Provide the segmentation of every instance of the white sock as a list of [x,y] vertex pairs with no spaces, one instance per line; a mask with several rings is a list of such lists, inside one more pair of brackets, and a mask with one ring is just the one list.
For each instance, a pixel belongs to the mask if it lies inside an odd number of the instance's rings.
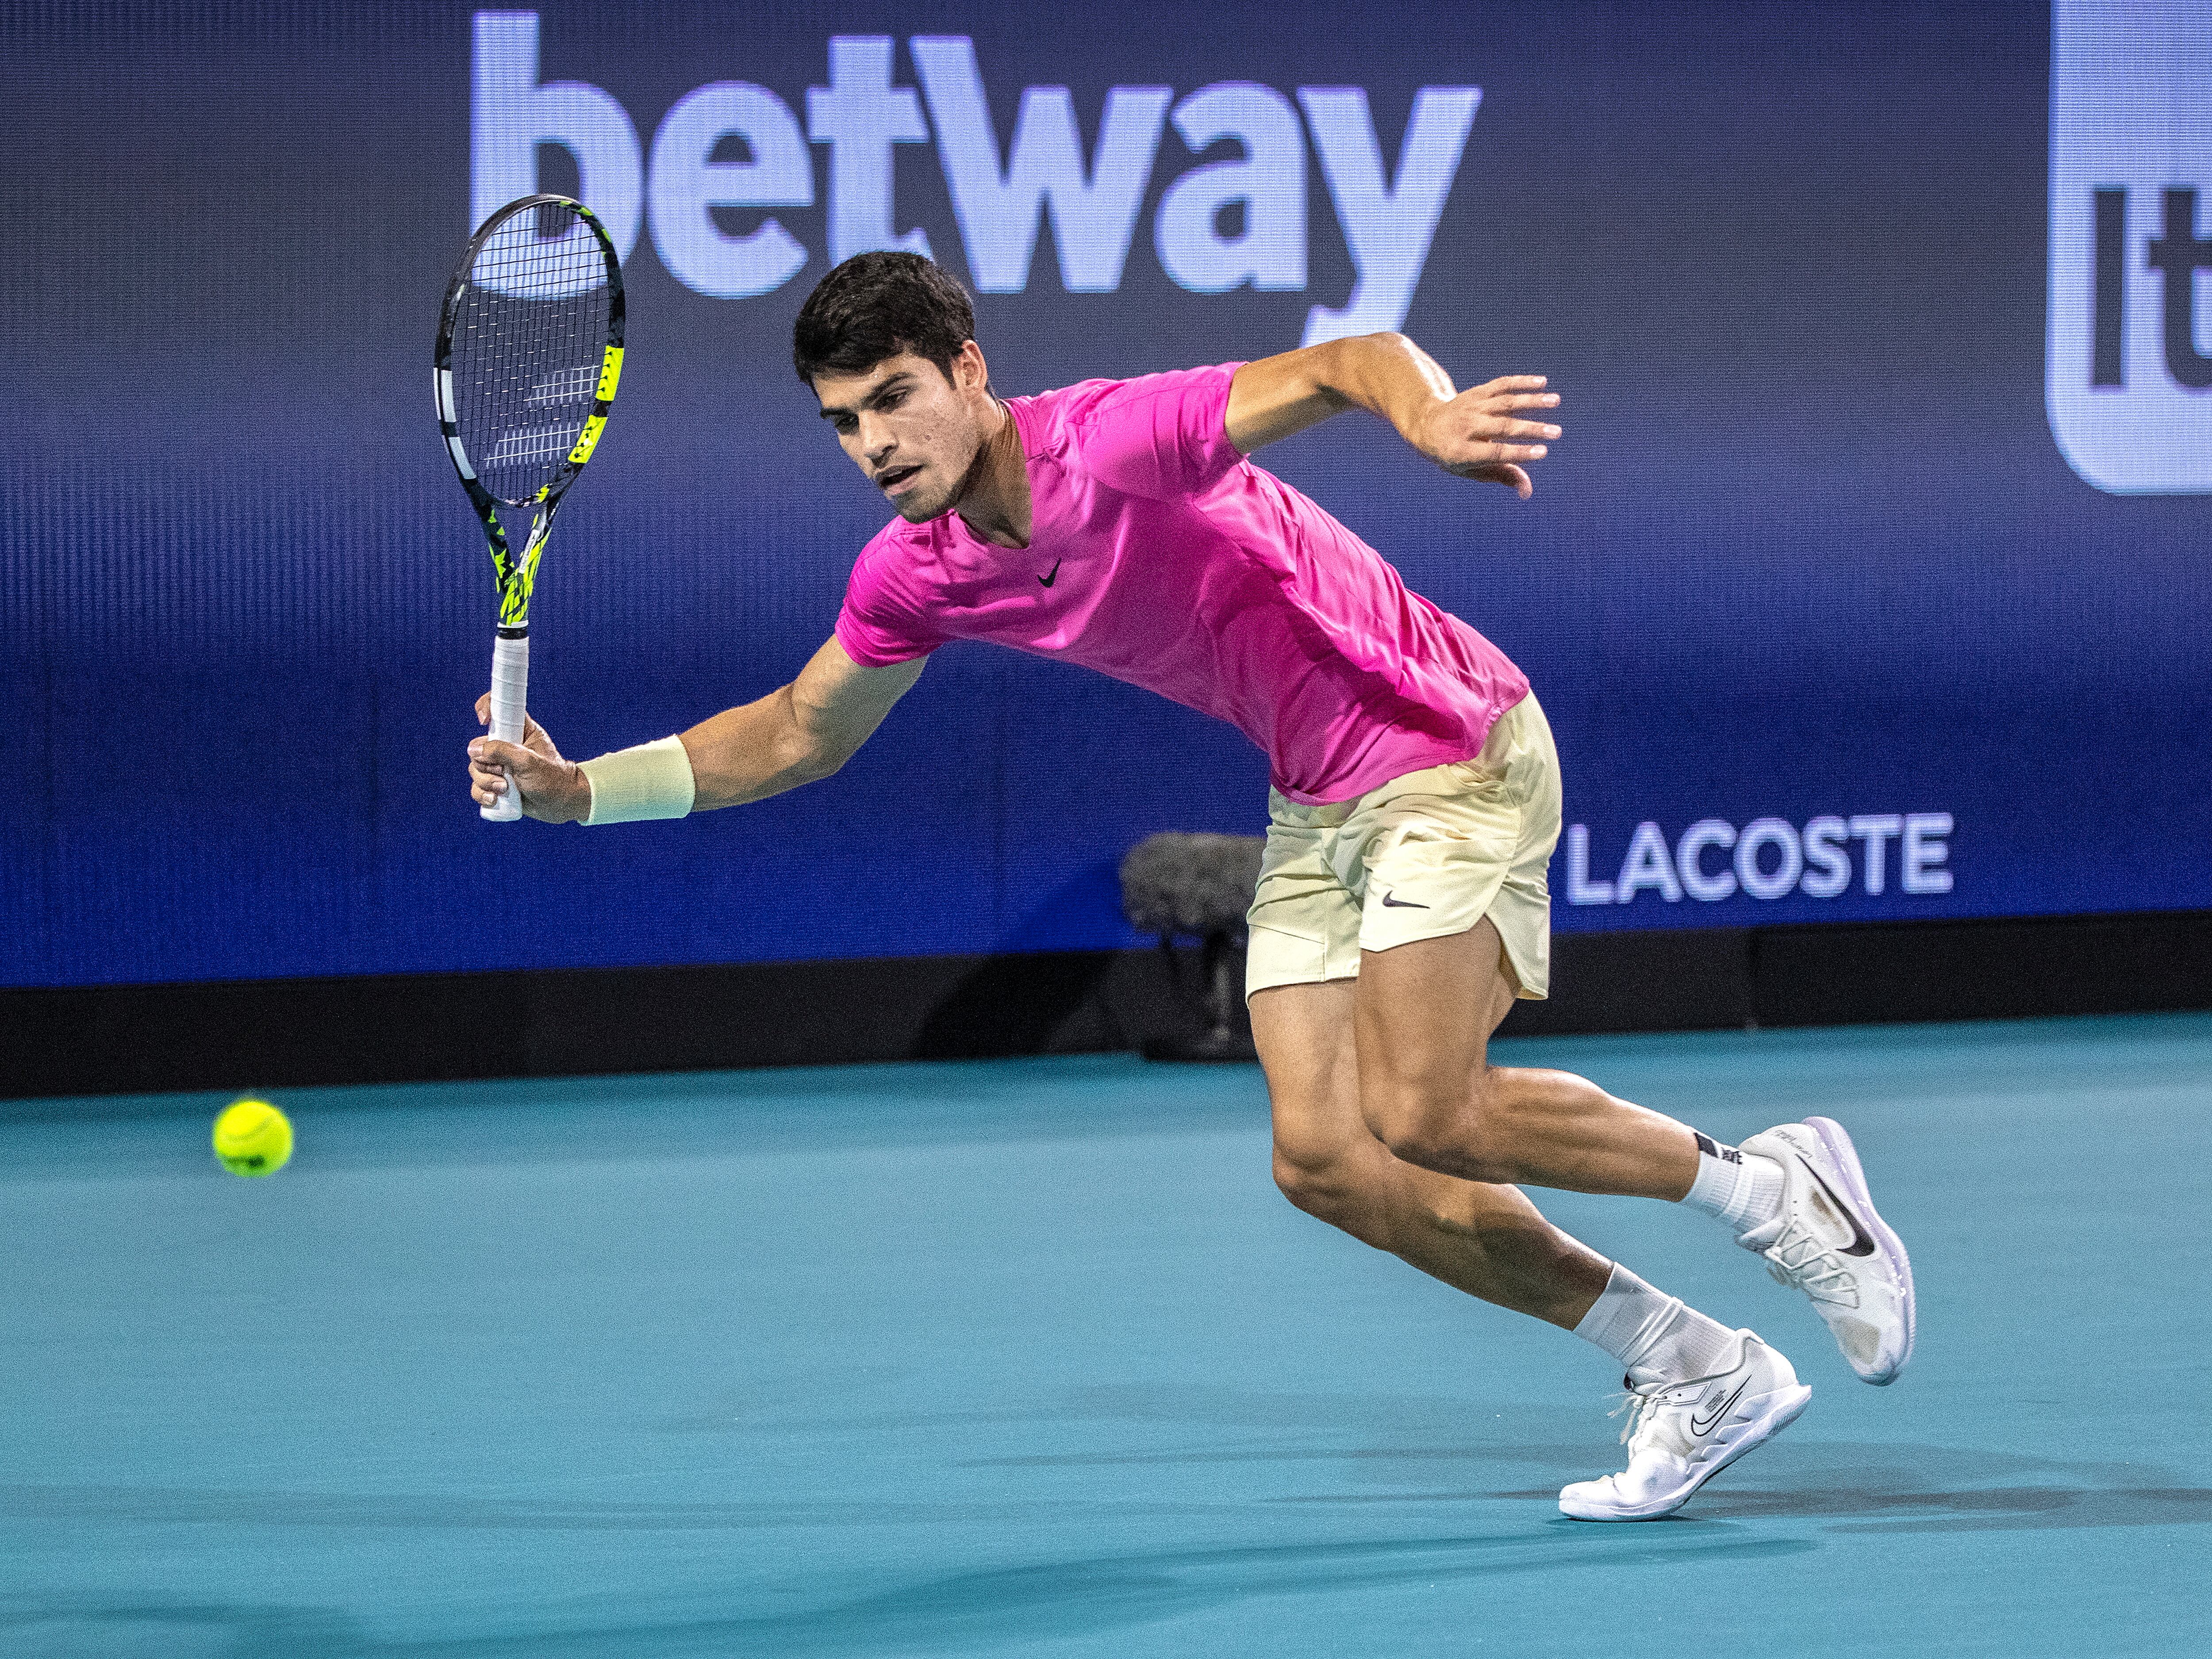
[[1573,1332],[1619,1360],[1632,1383],[1674,1382],[1717,1375],[1738,1352],[1738,1334],[1670,1296],[1665,1295],[1616,1263],[1599,1298]]
[[1681,1202],[1723,1221],[1739,1238],[1779,1213],[1785,1188],[1782,1165],[1774,1159],[1715,1143],[1709,1136],[1693,1131],[1699,1158],[1694,1184]]

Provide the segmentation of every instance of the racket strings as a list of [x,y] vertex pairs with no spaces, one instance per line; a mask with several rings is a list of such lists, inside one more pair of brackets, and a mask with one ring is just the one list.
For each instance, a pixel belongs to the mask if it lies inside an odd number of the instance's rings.
[[452,359],[457,420],[463,442],[487,490],[510,504],[526,504],[559,477],[593,407],[609,328],[610,286],[599,240],[571,208],[542,204],[515,214],[494,229],[474,258],[455,318]]

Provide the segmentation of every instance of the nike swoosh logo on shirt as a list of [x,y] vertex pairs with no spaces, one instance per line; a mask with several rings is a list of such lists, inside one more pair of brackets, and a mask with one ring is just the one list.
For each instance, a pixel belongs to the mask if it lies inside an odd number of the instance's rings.
[[1061,562],[1057,558],[1050,574],[1036,577],[1042,586],[1050,588],[1054,583]]
[[1395,899],[1394,890],[1382,896],[1382,903],[1388,908],[1432,908],[1428,905]]
[[1693,1414],[1690,1425],[1692,1437],[1705,1438],[1723,1421],[1747,1387],[1750,1378],[1747,1376],[1729,1397],[1709,1415]]
[[1858,1257],[1869,1256],[1875,1252],[1875,1243],[1863,1226],[1852,1207],[1841,1200],[1815,1168],[1808,1160],[1807,1168],[1836,1210],[1850,1223],[1854,1237],[1851,1243],[1840,1247],[1841,1254]]

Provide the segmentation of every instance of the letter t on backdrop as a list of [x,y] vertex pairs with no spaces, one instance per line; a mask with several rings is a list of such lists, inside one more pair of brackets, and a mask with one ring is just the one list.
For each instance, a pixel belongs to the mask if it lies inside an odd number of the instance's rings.
[[894,41],[889,37],[834,37],[830,43],[830,86],[807,89],[809,137],[830,146],[829,204],[830,258],[833,265],[861,252],[884,248],[931,256],[927,234],[919,228],[900,234],[894,230],[895,144],[927,143],[930,132],[915,91],[890,85]]

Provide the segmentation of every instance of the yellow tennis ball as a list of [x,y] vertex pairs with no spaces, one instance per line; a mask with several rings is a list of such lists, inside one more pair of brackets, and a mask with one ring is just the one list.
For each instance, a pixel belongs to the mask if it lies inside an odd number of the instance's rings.
[[212,1138],[215,1152],[227,1170],[241,1176],[264,1176],[272,1174],[289,1160],[294,1147],[293,1127],[282,1111],[264,1101],[243,1097],[223,1110],[215,1121]]

